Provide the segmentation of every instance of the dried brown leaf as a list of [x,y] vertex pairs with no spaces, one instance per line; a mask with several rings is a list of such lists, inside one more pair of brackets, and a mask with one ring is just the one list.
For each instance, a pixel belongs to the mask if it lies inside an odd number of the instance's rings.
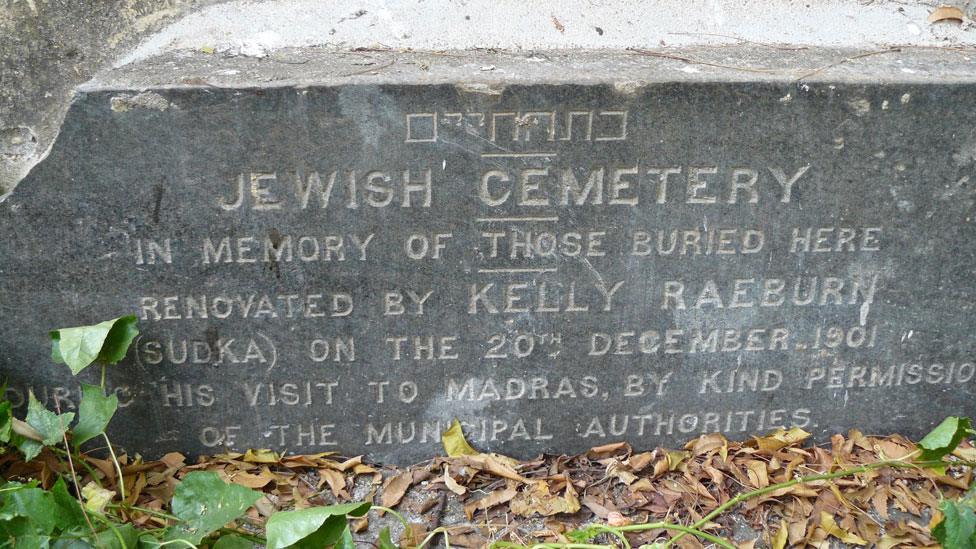
[[511,500],[510,507],[512,513],[525,517],[536,515],[549,516],[562,513],[574,513],[580,510],[580,502],[571,483],[567,483],[564,495],[550,493],[549,484],[545,481],[536,481],[525,490],[517,495]]
[[818,529],[822,529],[828,536],[833,536],[846,544],[859,545],[866,545],[867,541],[860,537],[840,527],[835,521],[833,515],[825,511],[821,511],[820,516],[820,524]]
[[612,459],[607,468],[607,476],[618,479],[624,484],[629,486],[635,482],[638,478],[631,470],[628,466],[615,459]]
[[465,513],[469,519],[472,518],[474,513],[479,510],[486,510],[497,505],[511,501],[517,494],[517,485],[513,482],[507,482],[505,489],[493,491],[487,496],[478,500],[469,503],[464,506]]
[[409,488],[413,483],[413,473],[410,471],[404,471],[392,477],[384,484],[380,501],[382,506],[392,508],[399,504]]
[[654,460],[655,454],[654,452],[643,452],[630,456],[625,462],[634,472],[639,472],[649,465]]
[[588,493],[583,496],[581,501],[582,505],[586,507],[599,518],[603,519],[607,519],[612,512],[616,512],[616,508],[612,508],[612,505],[605,501],[600,501],[592,494]]
[[455,459],[457,462],[465,464],[479,470],[504,478],[521,482],[527,481],[513,468],[519,463],[507,457],[496,454],[479,454],[474,456],[463,456]]
[[343,474],[335,470],[327,468],[320,468],[318,471],[321,479],[329,485],[330,490],[334,497],[341,499],[348,499],[348,495],[346,491],[346,479]]
[[886,521],[889,519],[889,515],[888,511],[889,507],[889,496],[890,494],[888,486],[879,486],[872,497],[871,501],[873,509]]
[[746,442],[745,445],[757,448],[760,452],[772,453],[785,447],[801,442],[811,435],[798,427],[794,427],[788,430],[778,429],[762,437],[754,437],[753,440]]
[[769,486],[768,472],[766,463],[758,460],[750,460],[746,462],[747,472],[751,484],[756,488],[764,488]]
[[805,512],[802,520],[793,521],[788,524],[788,529],[789,533],[788,538],[789,547],[800,546],[802,540],[806,539],[809,521],[805,516]]
[[99,469],[99,471],[103,473],[108,481],[113,484],[115,483],[116,473],[114,462],[109,459],[102,460],[86,455],[85,460]]
[[899,545],[906,545],[913,544],[914,539],[911,535],[895,536],[886,533],[876,544],[877,549],[890,549]]
[[921,514],[921,510],[917,504],[917,498],[911,494],[911,492],[906,490],[901,486],[892,486],[892,494],[895,498],[899,506],[905,511],[917,516]]
[[654,487],[650,479],[646,478],[642,478],[628,487],[633,492],[650,491],[654,489]]
[[257,509],[261,516],[269,517],[276,511],[275,506],[267,495],[264,495],[255,502],[254,507]]
[[324,462],[330,462],[331,460],[322,459],[325,457],[334,454],[331,452],[323,453],[311,455],[290,455],[286,457],[282,457],[280,463],[283,466],[291,468],[300,467],[318,467]]
[[712,451],[717,450],[723,461],[727,461],[728,451],[728,441],[724,436],[719,433],[713,433],[702,435],[685,446],[686,449],[691,450],[693,454],[697,456],[706,454]]
[[245,472],[238,472],[228,475],[228,480],[233,483],[250,488],[255,489],[263,488],[270,483],[275,480],[275,476],[269,472],[262,471],[260,474],[253,474]]
[[965,15],[963,11],[957,7],[943,5],[932,11],[928,18],[928,23],[934,23],[948,20],[961,22],[965,19]]
[[443,479],[446,487],[452,492],[458,495],[463,495],[467,493],[467,489],[456,482],[452,476],[450,475],[449,466],[445,465],[444,470]]
[[[369,474],[377,473],[377,469],[371,466],[362,463],[358,463],[353,465],[352,470],[355,475]],[[344,470],[343,468],[339,470]]]
[[627,526],[632,524],[633,522],[631,519],[624,516],[619,512],[614,511],[608,513],[606,519],[608,526],[615,527]]
[[425,537],[427,534],[427,530],[424,525],[416,522],[410,522],[404,532],[403,536],[400,541],[400,546],[406,548],[417,547]]
[[615,442],[591,448],[587,454],[590,459],[600,459],[621,453],[630,454],[632,450],[630,445],[626,442]]
[[915,451],[914,445],[900,444],[892,439],[876,439],[874,446],[874,450],[880,460],[893,459],[899,459]]
[[488,546],[488,539],[478,534],[459,534],[450,536],[450,542],[452,546],[471,548],[482,548]]
[[691,455],[691,453],[687,451],[668,451],[666,454],[667,457],[668,471],[672,471],[679,470],[681,466]]

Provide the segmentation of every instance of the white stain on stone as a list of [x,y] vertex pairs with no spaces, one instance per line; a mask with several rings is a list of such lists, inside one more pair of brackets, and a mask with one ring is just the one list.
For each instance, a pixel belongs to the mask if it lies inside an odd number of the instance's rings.
[[863,116],[871,111],[871,103],[866,99],[862,99],[849,100],[848,105],[854,112],[858,117]]
[[618,94],[627,95],[633,95],[637,93],[646,85],[644,82],[636,81],[621,81],[614,83],[614,89]]

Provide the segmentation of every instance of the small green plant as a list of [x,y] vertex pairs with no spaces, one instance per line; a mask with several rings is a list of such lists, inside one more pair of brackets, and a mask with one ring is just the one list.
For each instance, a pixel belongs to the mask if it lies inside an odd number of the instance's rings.
[[[944,499],[940,504],[939,510],[943,518],[932,530],[932,534],[942,545],[944,549],[976,549],[976,481],[963,496],[957,500]],[[963,439],[976,433],[972,428],[971,421],[967,418],[949,417],[918,443],[922,453],[922,459],[941,459],[954,450]]]
[[[72,549],[98,548],[127,549],[165,547],[243,549],[264,545],[270,549],[328,547],[355,548],[346,517],[362,517],[371,507],[367,502],[274,513],[265,526],[267,538],[234,526],[263,494],[248,488],[224,482],[215,472],[194,471],[186,475],[175,489],[168,513],[126,504],[123,471],[105,430],[118,408],[118,398],[106,389],[106,368],[121,361],[138,333],[135,316],[125,316],[97,324],[51,331],[52,359],[67,366],[75,376],[94,364],[101,365],[100,385],[82,384],[82,397],[77,413],[60,411],[60,402],[54,401],[55,412],[48,409],[30,392],[25,420],[14,418],[10,401],[0,399],[0,443],[17,448],[29,462],[46,448],[66,466],[67,473],[56,480],[49,490],[34,482],[24,483],[11,481],[0,484],[0,547]],[[102,436],[116,470],[119,495],[94,482],[81,488],[75,464],[83,462],[82,445]],[[165,519],[166,527],[139,530],[125,518],[139,512]]]

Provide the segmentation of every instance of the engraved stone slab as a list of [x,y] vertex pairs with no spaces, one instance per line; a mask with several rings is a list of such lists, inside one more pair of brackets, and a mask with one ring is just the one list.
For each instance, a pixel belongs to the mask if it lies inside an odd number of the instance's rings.
[[619,71],[578,84],[561,77],[495,74],[476,86],[459,77],[355,76],[347,80],[215,86],[201,79],[148,86],[102,83],[80,91],[51,153],[0,207],[0,368],[18,405],[31,389],[50,405],[71,409],[79,402],[77,382],[48,358],[47,330],[135,312],[142,331],[128,360],[109,370],[109,384],[123,402],[113,436],[130,449],[153,455],[174,449],[200,453],[263,446],[303,453],[336,450],[404,463],[437,453],[440,433],[457,416],[478,448],[525,457],[543,451],[573,452],[621,438],[639,447],[674,444],[707,431],[739,436],[795,424],[819,435],[856,426],[867,432],[921,434],[947,414],[976,414],[973,298],[976,284],[973,176],[976,153],[976,86],[955,81],[879,81],[870,71],[858,77],[828,73],[803,81],[738,74],[724,81],[666,73],[650,65],[630,69],[645,81]]

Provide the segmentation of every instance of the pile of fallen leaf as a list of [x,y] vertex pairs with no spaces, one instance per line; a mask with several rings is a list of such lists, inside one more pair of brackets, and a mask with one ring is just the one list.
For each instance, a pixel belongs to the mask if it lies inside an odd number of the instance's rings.
[[[154,462],[120,455],[125,491],[124,516],[140,527],[160,527],[167,521],[151,511],[164,512],[181,477],[193,470],[216,471],[224,480],[265,492],[248,514],[249,524],[256,532],[272,511],[359,500],[393,508],[411,506],[412,516],[437,511],[435,520],[419,520],[401,535],[401,545],[420,539],[436,526],[449,527],[451,545],[473,547],[499,540],[521,543],[566,541],[565,533],[592,523],[620,526],[665,520],[689,526],[735,495],[812,474],[825,473],[907,456],[916,450],[914,443],[900,436],[871,437],[854,430],[846,437],[835,434],[829,446],[802,446],[809,434],[795,428],[735,443],[718,434],[704,435],[687,443],[683,449],[636,452],[625,442],[599,446],[579,455],[544,456],[529,462],[475,451],[465,441],[459,427],[444,434],[448,456],[400,469],[364,463],[363,457],[343,458],[333,454],[283,455],[267,450],[206,456],[191,464],[181,454],[171,453]],[[945,471],[912,468],[880,469],[845,478],[793,485],[744,502],[702,529],[734,540],[739,547],[827,547],[831,542],[887,548],[936,546],[928,527],[939,520],[937,509],[940,497],[955,497],[972,483],[972,470],[967,467],[950,467]],[[48,488],[68,467],[47,449],[32,462],[24,462],[13,452],[0,457],[0,474],[11,480],[35,479]],[[113,461],[86,455],[82,463],[74,462],[82,486],[95,479],[106,489],[121,493]],[[672,535],[662,529],[628,533],[631,544],[649,543]],[[953,454],[966,461],[976,460],[976,448],[964,442]],[[703,547],[693,536],[685,536],[676,544],[682,547]],[[353,525],[358,532],[370,527],[365,517]],[[444,510],[452,506],[459,511],[454,516]]]

